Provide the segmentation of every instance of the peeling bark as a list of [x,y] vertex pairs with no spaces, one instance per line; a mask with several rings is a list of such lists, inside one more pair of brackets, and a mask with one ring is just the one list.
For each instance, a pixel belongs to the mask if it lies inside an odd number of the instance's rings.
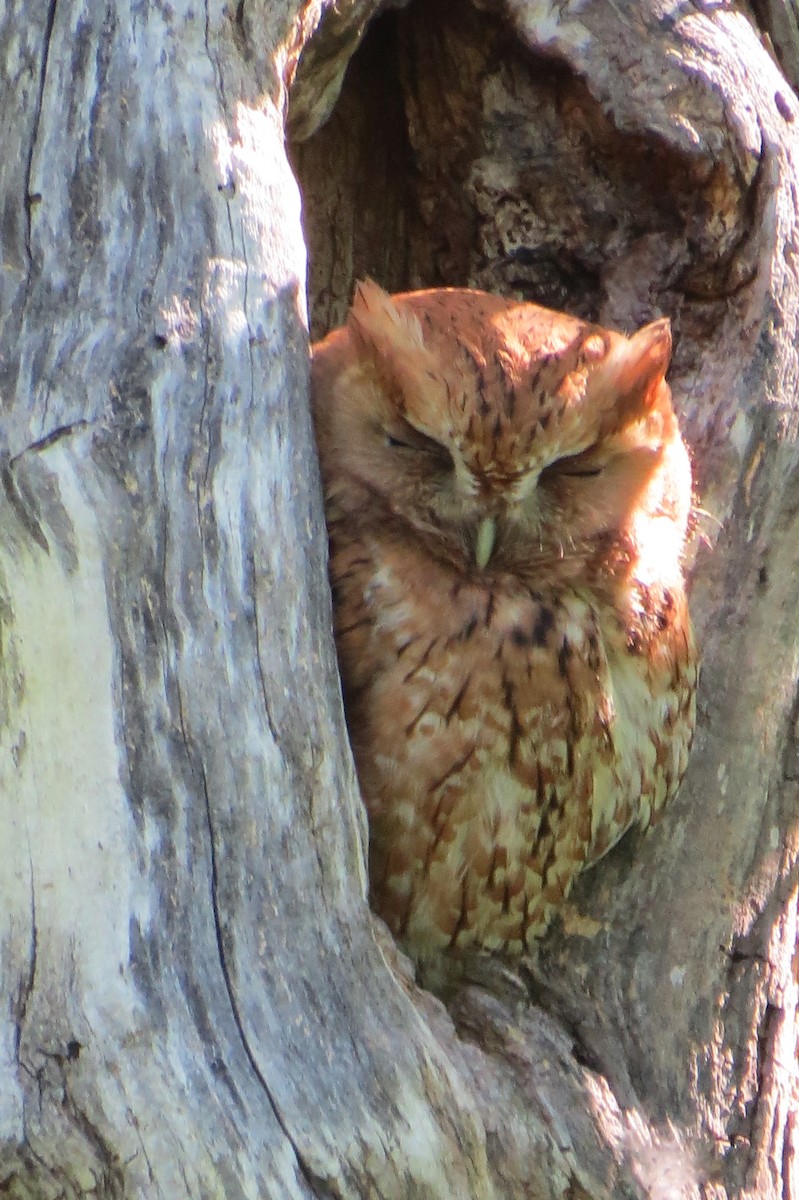
[[[798,1187],[796,1119],[799,465],[797,458],[796,99],[749,14],[720,6],[430,0],[404,5],[249,0],[236,6],[91,6],[84,0],[35,0],[0,13],[3,274],[0,278],[0,633],[0,976],[7,1005],[0,1046],[0,1193],[14,1197],[270,1197],[783,1198]],[[480,961],[438,998],[420,987],[365,903],[364,821],[347,746],[331,639],[323,522],[308,409],[305,262],[298,189],[284,150],[288,90],[300,63],[292,95],[293,163],[302,184],[315,330],[341,319],[354,276],[370,271],[388,288],[464,283],[537,299],[624,328],[665,312],[678,335],[672,383],[694,457],[700,504],[691,601],[704,653],[698,738],[684,789],[650,836],[626,840],[584,880],[536,959],[519,971]]]

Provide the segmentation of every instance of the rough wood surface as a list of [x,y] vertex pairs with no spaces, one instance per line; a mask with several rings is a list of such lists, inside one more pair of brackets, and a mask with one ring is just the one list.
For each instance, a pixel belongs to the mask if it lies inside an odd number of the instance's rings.
[[[345,81],[341,104],[364,135],[351,141],[337,116],[293,153],[303,180],[318,322],[333,319],[363,261],[387,266],[387,286],[468,282],[558,303],[621,325],[664,310],[680,336],[672,382],[694,452],[704,516],[697,539],[692,600],[704,649],[700,731],[686,788],[650,838],[623,844],[585,883],[556,931],[521,977],[484,962],[442,1001],[418,989],[364,904],[363,820],[346,745],[330,634],[321,509],[306,397],[305,266],[298,191],[284,152],[287,91],[299,54],[327,10],[294,95],[305,134],[326,115],[373,4],[265,3],[99,7],[82,0],[16,0],[0,12],[1,225],[0,422],[0,989],[7,1002],[0,1043],[0,1193],[14,1197],[529,1197],[788,1197],[796,1186],[796,934],[799,471],[797,467],[796,99],[745,13],[714,5],[496,2],[476,8],[433,0],[384,16],[383,72],[363,60],[347,79],[395,84],[387,142],[405,153],[401,202],[395,162]],[[316,202],[332,186],[339,206]]]

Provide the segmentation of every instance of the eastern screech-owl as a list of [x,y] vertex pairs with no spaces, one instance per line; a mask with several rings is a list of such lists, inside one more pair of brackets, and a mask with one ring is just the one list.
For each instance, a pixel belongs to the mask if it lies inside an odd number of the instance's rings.
[[347,326],[333,332],[313,349],[315,422],[326,498],[336,638],[353,752],[370,822],[370,873],[372,905],[416,959],[425,959],[448,947],[520,952],[542,933],[579,872],[602,856],[633,823],[645,828],[673,794],[684,772],[694,725],[697,666],[681,564],[691,501],[690,465],[664,378],[672,346],[668,320],[656,320],[629,337],[539,307],[469,290],[434,290],[391,297],[371,281],[359,284]]

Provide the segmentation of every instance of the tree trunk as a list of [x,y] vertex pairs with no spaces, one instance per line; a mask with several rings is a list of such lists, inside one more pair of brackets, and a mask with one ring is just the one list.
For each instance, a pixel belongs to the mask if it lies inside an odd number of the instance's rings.
[[[798,1195],[795,968],[799,789],[799,467],[797,456],[796,98],[745,11],[644,3],[420,0],[367,26],[378,0],[319,5],[290,0],[243,0],[236,8],[9,0],[0,12],[2,159],[0,618],[3,658],[0,693],[0,970],[7,1007],[0,1052],[0,1193],[13,1197],[275,1197],[782,1198]],[[365,903],[365,825],[347,746],[330,631],[323,520],[307,401],[305,262],[298,189],[284,150],[287,91],[305,49],[292,97],[293,160],[303,185],[315,330],[341,319],[354,276],[371,270],[386,287],[465,283],[526,296],[625,328],[664,311],[679,337],[671,381],[694,457],[699,513],[691,601],[704,658],[697,741],[682,792],[647,838],[628,838],[584,880],[536,959],[516,972],[489,961],[441,1000],[420,989]]]

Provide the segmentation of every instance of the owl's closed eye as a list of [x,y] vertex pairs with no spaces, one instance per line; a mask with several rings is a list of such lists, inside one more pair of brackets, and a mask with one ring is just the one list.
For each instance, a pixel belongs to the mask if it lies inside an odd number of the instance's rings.
[[541,308],[473,291],[443,289],[391,297],[370,282],[359,285],[348,323],[313,349],[314,414],[327,507],[336,638],[353,750],[370,822],[370,875],[373,906],[417,957],[470,946],[517,953],[542,933],[579,871],[599,858],[633,822],[646,826],[676,789],[685,769],[693,726],[696,662],[681,564],[691,499],[690,466],[664,378],[671,347],[668,321],[657,321],[629,337]]

